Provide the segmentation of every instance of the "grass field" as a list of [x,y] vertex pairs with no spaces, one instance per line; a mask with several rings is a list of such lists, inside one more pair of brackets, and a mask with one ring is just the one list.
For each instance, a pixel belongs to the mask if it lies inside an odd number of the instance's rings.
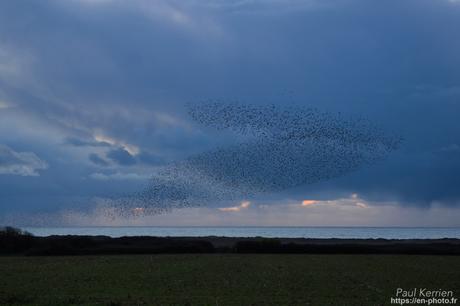
[[453,290],[456,297],[460,297],[460,257],[451,256],[379,255],[255,255],[217,254],[201,255],[151,255],[58,257],[0,257],[0,305],[320,305],[387,305],[398,287],[407,289],[418,288]]

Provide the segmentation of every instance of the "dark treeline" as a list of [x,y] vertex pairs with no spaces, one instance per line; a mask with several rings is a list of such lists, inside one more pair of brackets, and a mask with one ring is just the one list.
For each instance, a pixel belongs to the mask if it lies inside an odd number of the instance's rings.
[[314,239],[292,238],[240,238],[218,237],[128,237],[113,238],[105,236],[59,236],[37,237],[15,228],[7,227],[0,230],[0,255],[85,255],[108,254],[150,254],[173,253],[286,253],[337,254],[416,254],[439,255],[460,255],[460,239],[429,239],[407,240],[365,239]]

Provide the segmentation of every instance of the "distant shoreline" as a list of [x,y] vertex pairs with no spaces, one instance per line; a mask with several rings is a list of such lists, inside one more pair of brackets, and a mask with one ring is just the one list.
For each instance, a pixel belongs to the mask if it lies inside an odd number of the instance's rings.
[[213,236],[195,237],[166,237],[136,236],[113,238],[106,236],[55,235],[44,237],[39,237],[28,235],[20,235],[10,236],[2,235],[0,239],[0,255],[87,255],[110,254],[156,254],[179,253],[237,253],[316,254],[412,254],[435,255],[460,255],[460,239],[447,238],[441,239],[348,239],[330,238],[326,239],[298,238],[224,237]]
[[[389,229],[393,228],[412,229],[430,228],[437,229],[447,229],[452,228],[458,229],[460,226],[299,226],[258,226],[254,225],[242,226],[226,226],[224,225],[220,226],[208,225],[210,226],[194,225],[179,225],[175,226],[163,225],[119,225],[115,226],[111,225],[93,225],[89,226],[71,225],[67,225],[65,226],[49,226],[46,228],[357,228],[372,228]],[[33,226],[19,226],[22,228],[44,228],[44,226],[35,225]]]
[[108,236],[113,238],[142,236],[163,237],[205,237],[209,236],[232,237],[238,238],[243,237],[288,238],[310,238],[325,239],[329,238],[350,239],[440,239],[445,238],[460,239],[460,227],[358,227],[328,227],[324,226],[320,227],[260,227],[252,226],[248,227],[200,226],[189,227],[179,226],[148,226],[110,227],[106,226],[104,227],[24,227],[23,229],[31,233],[35,236],[45,237],[52,235],[77,235],[90,236],[94,235],[103,236]]

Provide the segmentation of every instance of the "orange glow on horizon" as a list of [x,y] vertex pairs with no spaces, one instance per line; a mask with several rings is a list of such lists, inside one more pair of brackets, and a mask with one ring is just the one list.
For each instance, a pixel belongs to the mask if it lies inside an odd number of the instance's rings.
[[317,203],[317,201],[313,200],[303,200],[302,202],[302,206],[309,206]]

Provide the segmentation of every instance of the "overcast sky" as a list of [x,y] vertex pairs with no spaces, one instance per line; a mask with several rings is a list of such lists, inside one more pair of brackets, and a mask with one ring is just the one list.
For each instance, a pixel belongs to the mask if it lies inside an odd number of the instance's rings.
[[[209,225],[460,225],[460,1],[450,0],[186,0],[68,0],[16,0],[0,2],[0,223],[50,223],[72,225],[92,224]],[[293,104],[364,117],[390,131],[397,131],[404,139],[403,145],[383,162],[329,181],[221,205],[174,211],[170,214],[129,220],[106,218],[105,204],[108,198],[142,189],[150,175],[159,167],[220,145],[228,141],[198,126],[187,115],[184,104],[209,100],[257,104]]]

